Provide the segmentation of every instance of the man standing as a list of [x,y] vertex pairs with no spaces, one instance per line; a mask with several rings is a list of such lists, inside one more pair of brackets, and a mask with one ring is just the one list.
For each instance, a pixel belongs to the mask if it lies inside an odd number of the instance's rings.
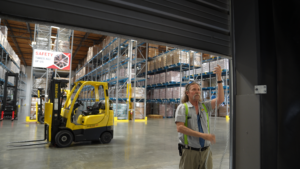
[[215,72],[217,76],[218,90],[218,95],[216,99],[202,103],[200,85],[194,82],[193,82],[185,86],[185,94],[182,100],[182,104],[179,105],[176,111],[175,121],[177,128],[179,140],[179,150],[182,154],[179,166],[180,169],[212,169],[212,155],[209,148],[210,144],[216,142],[214,134],[210,134],[208,113],[214,109],[217,101],[217,105],[221,104],[224,100],[224,94],[221,75],[222,71],[219,65],[215,68]]

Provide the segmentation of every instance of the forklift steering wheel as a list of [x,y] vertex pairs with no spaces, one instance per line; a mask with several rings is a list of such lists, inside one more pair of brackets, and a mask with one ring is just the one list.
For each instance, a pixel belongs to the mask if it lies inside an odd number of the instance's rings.
[[82,101],[81,100],[77,100],[79,104],[83,106],[84,105]]

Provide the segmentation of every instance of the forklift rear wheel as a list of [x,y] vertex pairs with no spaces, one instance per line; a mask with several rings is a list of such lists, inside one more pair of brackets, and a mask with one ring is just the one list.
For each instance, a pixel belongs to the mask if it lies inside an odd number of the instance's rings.
[[39,116],[38,119],[39,123],[44,124],[44,116]]
[[62,130],[58,132],[55,137],[55,142],[58,147],[66,147],[70,146],[73,141],[73,135],[70,131],[66,130]]
[[112,134],[109,132],[105,132],[101,135],[100,139],[101,137],[101,142],[104,144],[110,143],[110,142],[112,139]]

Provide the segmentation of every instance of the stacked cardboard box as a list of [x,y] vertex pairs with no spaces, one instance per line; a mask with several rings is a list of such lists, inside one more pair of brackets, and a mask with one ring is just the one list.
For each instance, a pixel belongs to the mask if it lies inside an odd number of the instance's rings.
[[202,88],[207,87],[209,87],[209,79],[205,79],[207,80],[202,80],[201,85]]
[[159,53],[159,52],[158,48],[148,48],[148,58],[153,58],[153,57],[158,55]]
[[168,66],[173,64],[173,56],[172,52],[170,52],[166,54],[166,65]]
[[46,87],[46,78],[38,78],[36,79],[35,80],[35,86],[36,84],[35,88],[41,88],[45,89]]
[[201,65],[201,53],[190,52],[189,55],[190,65],[192,66],[196,66],[200,67]]
[[167,104],[159,104],[159,115],[163,116],[164,118],[166,115],[165,111],[166,105]]
[[160,74],[155,74],[154,77],[154,84],[159,84],[160,83],[160,79],[158,78],[160,78]]
[[209,54],[203,53],[202,55],[202,59],[205,60],[207,60],[211,58],[211,55]]
[[[138,119],[144,119],[144,103],[137,103],[139,102],[135,103],[135,108],[136,106],[135,111],[135,118]],[[134,103],[131,103],[131,107],[133,110],[134,107]]]
[[167,88],[166,91],[166,99],[173,99],[173,88]]
[[31,100],[30,116],[30,119],[36,119],[36,103],[40,100],[36,97],[32,97]]
[[159,105],[161,105],[157,103],[153,103],[153,108],[152,113],[155,114],[159,114]]
[[161,60],[161,64],[160,64],[162,68],[166,67],[167,65],[167,55],[162,55]]
[[158,74],[160,75],[159,82],[160,83],[165,83],[166,81],[166,73],[165,72]]
[[150,100],[153,98],[153,94],[152,93],[154,92],[153,89],[149,89],[145,92],[147,92],[147,99]]
[[151,79],[153,78],[151,77],[155,75],[147,75],[147,85],[151,85],[152,83]]
[[159,99],[166,99],[166,88],[161,88],[163,89],[159,89]]
[[169,104],[166,104],[166,110],[165,114],[166,112],[166,117],[174,117],[174,112],[173,105]]
[[167,72],[165,76],[166,78],[166,82],[180,82],[180,72],[172,71],[168,71],[170,72]]
[[173,63],[171,64],[184,63],[190,64],[189,63],[189,58],[187,52],[180,50],[174,50],[176,51],[172,52],[173,56],[172,59]]
[[159,53],[163,53],[167,51],[166,47],[167,48],[168,47],[161,45],[158,46]]
[[[221,105],[219,108],[218,113],[219,111],[219,116],[222,117],[226,117],[227,113],[227,105]],[[230,108],[228,104],[228,116],[230,113]]]
[[154,89],[153,98],[154,99],[160,99],[159,91],[160,92],[159,90],[161,89]]
[[[173,90],[173,98],[178,99],[178,98],[182,98],[184,96],[185,88],[186,87],[174,87]],[[180,94],[180,90],[181,88],[181,92]]]
[[146,115],[152,114],[152,109],[153,105],[152,104],[154,103],[147,103],[146,106]]
[[131,90],[131,97],[134,97],[138,99],[144,99],[145,98],[145,94],[146,92],[145,88],[137,87],[132,87]]

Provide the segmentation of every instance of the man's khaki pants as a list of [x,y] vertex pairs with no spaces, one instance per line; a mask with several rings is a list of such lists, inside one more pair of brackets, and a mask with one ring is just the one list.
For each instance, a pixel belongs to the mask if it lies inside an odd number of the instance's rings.
[[[187,149],[182,149],[182,155],[180,160],[179,169],[213,169],[212,158],[212,154],[209,147],[204,151],[198,151]],[[207,164],[207,168],[206,167],[206,160],[208,154]]]

